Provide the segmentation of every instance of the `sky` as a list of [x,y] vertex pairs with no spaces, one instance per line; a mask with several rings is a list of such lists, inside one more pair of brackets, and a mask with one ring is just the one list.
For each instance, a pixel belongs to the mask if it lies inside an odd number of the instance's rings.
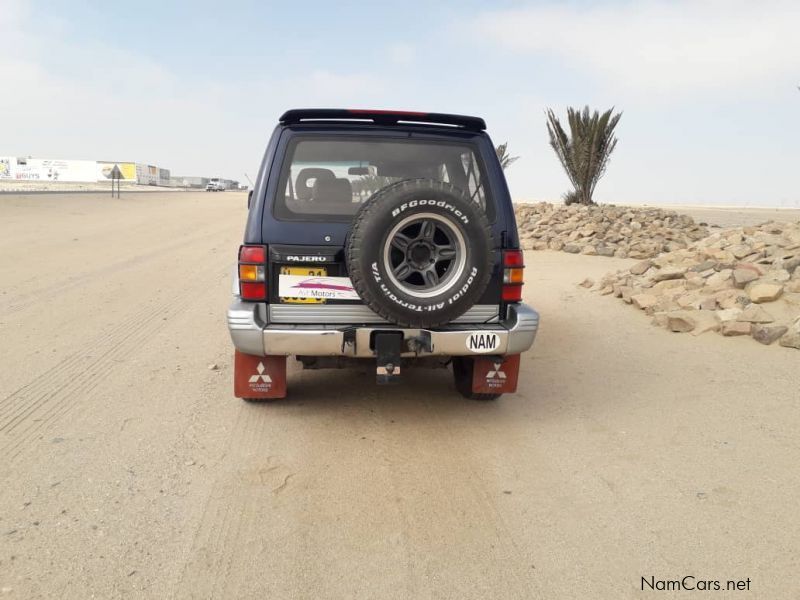
[[511,153],[521,157],[506,173],[515,200],[558,200],[570,186],[548,142],[544,112],[549,107],[563,117],[568,106],[622,110],[617,148],[594,196],[599,202],[799,207],[800,141],[800,3],[791,1],[673,0],[538,2],[461,0],[434,2],[267,1],[179,2],[140,0],[130,3],[59,0],[0,0],[0,155],[145,162],[170,169],[174,175],[220,176],[243,181],[255,175],[270,134],[283,110],[294,107],[382,108],[482,115],[494,143],[508,142]]

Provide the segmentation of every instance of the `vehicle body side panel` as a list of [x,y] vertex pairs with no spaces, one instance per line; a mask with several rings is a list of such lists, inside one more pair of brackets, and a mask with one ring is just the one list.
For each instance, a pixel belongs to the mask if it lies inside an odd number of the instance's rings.
[[262,236],[262,223],[267,195],[266,190],[270,180],[277,178],[277,174],[270,176],[273,171],[272,164],[276,157],[276,151],[284,128],[278,125],[273,131],[257,174],[247,221],[243,243],[248,244],[260,244],[264,243]]

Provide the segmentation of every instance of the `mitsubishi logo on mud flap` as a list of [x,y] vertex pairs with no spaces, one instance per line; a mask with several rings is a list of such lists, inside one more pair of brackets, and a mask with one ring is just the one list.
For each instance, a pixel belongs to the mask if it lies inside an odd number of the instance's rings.
[[502,366],[502,362],[499,363],[493,363],[494,369],[487,372],[486,378],[487,380],[492,379],[506,380],[506,373],[500,370]]
[[281,355],[271,355],[261,356],[246,354],[237,350],[235,354],[234,367],[234,391],[236,396],[240,398],[253,399],[282,398],[286,396],[286,357]]
[[251,376],[249,380],[250,383],[257,383],[260,381],[267,384],[272,383],[272,380],[268,374],[264,374],[265,368],[262,362],[259,362],[256,369],[257,370],[257,374]]

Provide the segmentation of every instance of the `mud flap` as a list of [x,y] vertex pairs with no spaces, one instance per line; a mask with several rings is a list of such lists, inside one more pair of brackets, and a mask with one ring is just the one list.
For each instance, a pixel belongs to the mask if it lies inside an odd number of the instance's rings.
[[491,394],[511,393],[516,391],[520,364],[520,354],[497,357],[474,357],[473,369],[472,393]]
[[234,396],[241,398],[268,399],[284,398],[286,394],[286,356],[255,356],[235,351],[234,370]]

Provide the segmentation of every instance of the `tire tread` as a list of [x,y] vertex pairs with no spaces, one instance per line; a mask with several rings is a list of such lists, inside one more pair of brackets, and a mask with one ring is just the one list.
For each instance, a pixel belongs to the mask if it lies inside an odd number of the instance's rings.
[[[365,304],[378,315],[390,322],[402,327],[418,327],[419,323],[414,323],[409,320],[404,320],[389,312],[380,302],[376,302],[364,283],[364,271],[361,260],[362,256],[361,249],[363,242],[361,236],[364,221],[370,219],[382,209],[381,200],[388,195],[408,187],[410,191],[422,184],[428,187],[438,191],[458,196],[465,196],[464,192],[459,188],[449,183],[420,178],[398,181],[380,190],[371,196],[359,210],[354,219],[345,249],[345,253],[350,279],[354,288]],[[485,214],[481,209],[480,214],[484,217],[478,220],[488,241],[492,239],[492,233],[491,226]],[[492,271],[488,268],[483,268],[483,279],[478,285],[483,291],[487,284]],[[428,327],[440,326],[453,321],[452,317],[447,320],[429,325]],[[491,249],[487,261],[491,260]],[[466,306],[462,314],[470,307]]]

